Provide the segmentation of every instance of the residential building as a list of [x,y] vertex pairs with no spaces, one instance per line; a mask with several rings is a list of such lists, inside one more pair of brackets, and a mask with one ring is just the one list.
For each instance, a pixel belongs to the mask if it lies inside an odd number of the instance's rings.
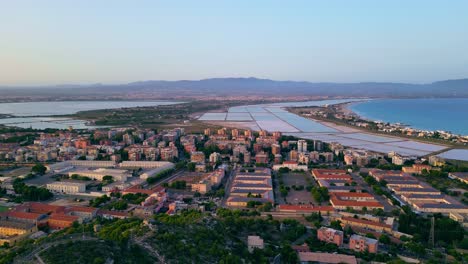
[[403,167],[402,170],[403,172],[411,174],[421,174],[423,170],[429,171],[434,169],[433,167],[429,165],[419,164],[414,164],[410,167]]
[[392,225],[378,221],[374,221],[370,220],[357,218],[353,217],[349,217],[343,216],[340,220],[343,227],[349,226],[364,229],[370,230],[378,232],[384,232],[391,233],[393,228]]
[[273,170],[277,171],[281,168],[288,168],[293,171],[296,170],[300,170],[307,171],[308,169],[307,165],[299,165],[297,162],[293,161],[285,161],[281,164],[277,164],[273,165]]
[[257,153],[255,157],[256,161],[256,163],[260,163],[267,164],[269,161],[269,155],[266,153],[262,151],[258,153]]
[[209,158],[209,162],[212,163],[216,163],[220,161],[221,160],[221,156],[220,153],[214,152],[210,154]]
[[271,146],[272,150],[272,154],[275,155],[281,154],[281,148],[279,144],[272,144]]
[[3,245],[7,243],[11,246],[15,245],[18,242],[26,238],[30,235],[37,231],[37,225],[30,223],[20,222],[8,220],[0,220],[0,245]]
[[343,243],[343,239],[344,235],[343,231],[337,230],[330,228],[324,227],[322,227],[317,230],[317,238],[321,241],[328,243],[332,243],[337,245],[339,248]]
[[298,143],[298,152],[301,153],[307,152],[307,141],[305,140],[298,140],[297,145]]
[[314,150],[317,151],[322,151],[323,149],[323,142],[318,140],[314,140],[313,142]]
[[350,237],[349,246],[350,249],[355,251],[362,252],[377,253],[378,251],[378,242],[376,239],[368,238],[363,236],[357,235],[356,236],[355,234]]
[[192,152],[191,155],[191,162],[200,163],[204,163],[205,161],[205,154],[203,152],[199,151],[195,152]]
[[248,236],[248,250],[251,254],[253,252],[255,248],[262,249],[264,249],[264,243],[263,239],[258,236]]

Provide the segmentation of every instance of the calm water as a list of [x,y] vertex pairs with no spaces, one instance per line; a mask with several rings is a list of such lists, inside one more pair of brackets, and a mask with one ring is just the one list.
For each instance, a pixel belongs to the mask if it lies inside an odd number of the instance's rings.
[[82,111],[105,109],[111,109],[135,107],[155,106],[162,105],[168,105],[180,103],[181,102],[167,101],[59,101],[55,102],[35,102],[13,103],[0,103],[0,114],[10,114],[16,116],[41,116],[64,115],[73,114]]
[[25,128],[44,129],[49,128],[62,129],[66,129],[70,126],[76,129],[90,129],[97,128],[97,126],[87,126],[86,121],[52,116],[73,114],[82,111],[105,109],[110,109],[152,106],[176,104],[181,102],[165,101],[59,101],[57,102],[37,102],[15,103],[0,103],[0,114],[5,114],[14,115],[14,118],[0,118],[0,124]]
[[365,102],[353,104],[350,108],[359,115],[369,119],[393,123],[403,123],[415,128],[427,130],[441,130],[450,131],[457,134],[468,135],[468,98],[461,98],[459,99],[391,99],[373,100]]

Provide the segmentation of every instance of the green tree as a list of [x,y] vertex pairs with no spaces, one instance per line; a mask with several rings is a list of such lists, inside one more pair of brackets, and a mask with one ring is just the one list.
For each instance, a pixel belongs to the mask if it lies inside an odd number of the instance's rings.
[[187,164],[187,168],[188,170],[193,172],[194,170],[195,172],[196,164],[197,163],[191,162]]
[[38,163],[32,167],[31,172],[35,174],[42,175],[44,175],[47,170],[47,168],[42,164]]
[[314,187],[311,192],[313,197],[317,202],[321,203],[325,201],[329,200],[330,197],[329,196],[328,189],[325,187]]
[[388,235],[384,234],[382,234],[379,238],[378,240],[380,240],[378,241],[384,244],[390,244],[391,242],[390,237]]

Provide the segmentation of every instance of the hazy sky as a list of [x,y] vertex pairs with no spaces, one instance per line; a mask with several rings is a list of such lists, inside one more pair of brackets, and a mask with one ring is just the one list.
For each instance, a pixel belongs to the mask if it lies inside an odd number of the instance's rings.
[[32,85],[74,83],[115,83],[163,79],[169,80],[251,76],[283,80],[331,81],[338,82],[381,81],[429,82],[438,80],[468,77],[468,1],[389,0],[385,1],[331,1],[295,0],[281,1],[238,0],[148,1],[84,0],[76,1],[0,0],[0,85]]

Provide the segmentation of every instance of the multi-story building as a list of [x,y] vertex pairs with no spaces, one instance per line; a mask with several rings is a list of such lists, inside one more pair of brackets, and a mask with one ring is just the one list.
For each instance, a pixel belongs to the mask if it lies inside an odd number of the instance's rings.
[[167,161],[171,161],[176,157],[178,157],[178,152],[177,148],[171,147],[165,147],[167,148],[162,148],[160,151],[161,160]]
[[85,149],[90,145],[90,141],[86,139],[79,139],[74,142],[75,148],[80,149]]
[[409,159],[407,158],[397,154],[395,154],[391,157],[392,159],[392,163],[396,165],[402,165]]
[[335,244],[340,247],[343,243],[343,239],[344,235],[343,231],[337,230],[330,228],[324,227],[322,227],[317,230],[317,238],[321,241],[328,243],[332,243]]
[[289,160],[293,161],[297,161],[298,157],[298,152],[295,150],[291,150],[289,154]]
[[315,151],[313,151],[309,153],[309,158],[310,160],[315,162],[319,160],[319,152]]
[[458,180],[464,183],[468,184],[468,172],[453,172],[449,173],[448,177],[452,179]]
[[209,158],[209,162],[212,163],[216,163],[220,161],[221,159],[221,155],[219,154],[220,153],[214,152],[210,154]]
[[230,195],[227,201],[227,206],[240,207],[245,207],[249,201],[253,201],[263,203],[270,202],[271,204],[274,200],[272,182],[271,177],[271,173],[270,169],[264,168],[262,169],[258,168],[253,172],[245,172],[237,171],[235,178],[234,178],[231,186]]
[[324,162],[332,162],[334,158],[334,156],[333,152],[325,152],[320,154],[324,157]]
[[282,161],[282,156],[281,154],[277,154],[275,155],[274,156],[274,164],[280,164]]
[[203,194],[211,190],[212,187],[218,186],[221,182],[225,175],[225,171],[222,169],[217,169],[217,170],[209,174],[197,183],[192,184],[191,187],[192,191],[194,191],[199,192]]
[[384,209],[384,207],[381,203],[376,200],[374,196],[368,193],[344,192],[333,192],[330,197],[330,202],[335,209],[340,210],[346,210],[349,208],[356,210],[364,210],[364,208],[369,210],[378,209]]
[[352,177],[344,170],[334,169],[312,169],[312,174],[316,180],[322,179],[327,180],[346,180],[351,182],[352,181]]
[[8,220],[0,220],[0,245],[3,245],[7,243],[11,246],[24,239],[28,236],[37,231],[37,225],[31,223],[27,223]]
[[309,157],[310,156],[305,153],[301,152],[300,152],[298,156],[298,163],[307,164],[308,164],[310,159]]
[[86,170],[82,169],[72,170],[68,172],[68,176],[71,177],[76,174],[81,176],[88,177],[92,179],[102,181],[105,176],[112,176],[113,180],[116,181],[120,181],[125,182],[127,179],[127,177],[130,177],[130,173],[126,170],[117,169],[99,168],[100,169],[90,170]]
[[250,163],[252,158],[251,159],[251,155],[250,152],[245,152],[243,153],[244,157],[244,163]]
[[239,133],[240,134],[238,129],[233,129],[231,132],[231,136],[235,138],[239,137]]
[[255,157],[256,161],[256,163],[260,163],[267,164],[269,160],[269,155],[266,153],[262,151],[262,152],[257,153]]
[[298,148],[298,152],[300,153],[307,152],[307,141],[305,140],[298,140],[297,144]]
[[349,247],[350,249],[355,251],[362,252],[377,253],[378,249],[378,242],[376,239],[368,238],[363,236],[357,235],[351,235],[349,243]]
[[378,232],[384,232],[391,233],[392,231],[393,226],[389,224],[378,221],[363,219],[352,217],[344,216],[340,219],[343,229],[347,226]]
[[248,250],[251,254],[253,252],[255,248],[262,249],[264,248],[264,243],[263,239],[258,236],[248,236]]
[[314,150],[317,151],[322,151],[323,149],[323,142],[318,140],[314,140],[313,142]]
[[273,166],[273,170],[277,171],[281,168],[287,168],[293,171],[296,170],[300,170],[307,171],[308,167],[307,165],[299,165],[297,162],[293,161],[285,161],[281,164],[276,164]]
[[276,139],[277,141],[280,137],[281,139],[282,133],[278,131],[277,131],[276,131],[272,133],[272,137]]
[[71,194],[82,193],[86,191],[86,185],[85,183],[75,182],[65,182],[59,181],[61,182],[55,182],[47,184],[46,187],[49,191],[67,194]]
[[344,157],[344,161],[346,165],[353,165],[354,159],[353,155],[349,154],[345,154]]
[[203,152],[199,151],[191,153],[191,162],[200,163],[204,163],[205,161],[205,154]]
[[279,144],[272,144],[271,146],[272,150],[272,154],[274,155],[281,154],[281,148]]
[[435,168],[431,167],[433,166],[422,164],[414,164],[410,167],[403,167],[402,170],[403,172],[411,174],[413,173],[416,174],[421,174],[423,170],[429,171],[435,169]]
[[226,135],[226,128],[221,128],[223,129],[218,129],[217,132],[218,135]]
[[440,167],[438,166],[442,166],[445,165],[445,161],[444,159],[434,155],[431,156],[430,155],[428,161],[430,165]]

